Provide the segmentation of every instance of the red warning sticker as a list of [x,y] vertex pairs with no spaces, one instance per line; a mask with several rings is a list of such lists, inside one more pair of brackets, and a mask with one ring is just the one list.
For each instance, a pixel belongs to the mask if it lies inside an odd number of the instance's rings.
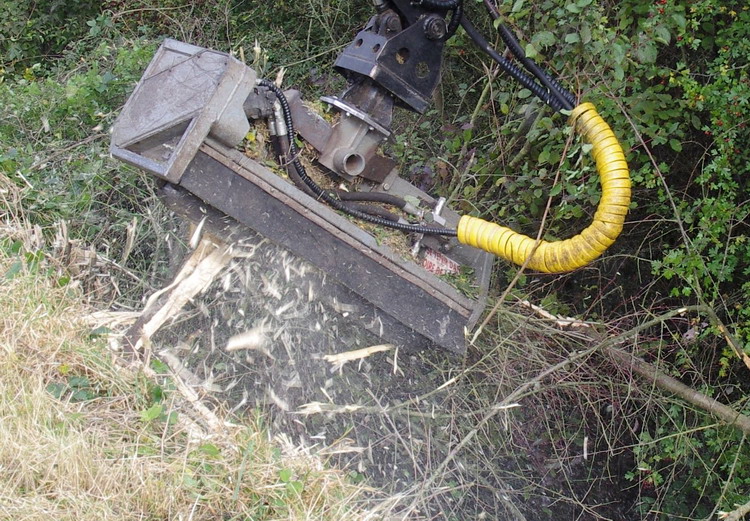
[[437,275],[454,274],[458,274],[460,271],[460,264],[441,253],[427,247],[424,252],[424,257],[422,263],[422,267],[432,273]]

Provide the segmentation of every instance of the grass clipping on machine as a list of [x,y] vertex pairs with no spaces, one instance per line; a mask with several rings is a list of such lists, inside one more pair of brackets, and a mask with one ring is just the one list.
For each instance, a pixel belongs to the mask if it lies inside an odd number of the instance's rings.
[[[266,432],[253,423],[240,427],[224,423],[222,432],[201,432],[190,419],[190,409],[169,378],[150,379],[141,371],[126,370],[113,363],[111,352],[102,340],[92,339],[80,301],[69,289],[59,287],[52,278],[26,269],[0,279],[0,334],[3,340],[0,344],[0,472],[0,519],[50,520],[185,519],[359,519],[352,506],[362,489],[349,484],[340,472],[326,470],[319,460],[281,436],[271,440]],[[0,274],[7,274],[15,260],[0,253]]]

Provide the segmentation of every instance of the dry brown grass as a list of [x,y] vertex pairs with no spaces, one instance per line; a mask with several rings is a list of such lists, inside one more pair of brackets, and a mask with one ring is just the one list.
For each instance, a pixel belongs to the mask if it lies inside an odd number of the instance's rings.
[[[353,506],[362,490],[347,483],[340,473],[325,469],[317,458],[281,439],[270,440],[258,423],[239,427],[228,426],[222,432],[199,438],[188,417],[188,406],[166,379],[157,383],[140,372],[118,368],[103,341],[90,341],[80,297],[56,285],[53,278],[26,269],[10,279],[5,276],[15,259],[0,255],[0,475],[0,519],[28,520],[241,519],[357,519]],[[146,412],[160,393],[163,414],[151,420]],[[171,413],[176,422],[166,421]]]

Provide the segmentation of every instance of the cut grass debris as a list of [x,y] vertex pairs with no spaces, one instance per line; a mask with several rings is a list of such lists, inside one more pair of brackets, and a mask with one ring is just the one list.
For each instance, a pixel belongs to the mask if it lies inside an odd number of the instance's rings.
[[43,274],[41,269],[10,270],[16,259],[0,251],[0,419],[0,519],[49,520],[147,520],[170,519],[194,520],[359,519],[355,506],[362,489],[348,482],[340,472],[326,469],[319,459],[283,438],[270,439],[258,420],[239,427],[224,423],[220,432],[206,433],[190,417],[190,405],[179,395],[169,377],[156,382],[142,371],[117,367],[104,341],[88,328],[80,296]]

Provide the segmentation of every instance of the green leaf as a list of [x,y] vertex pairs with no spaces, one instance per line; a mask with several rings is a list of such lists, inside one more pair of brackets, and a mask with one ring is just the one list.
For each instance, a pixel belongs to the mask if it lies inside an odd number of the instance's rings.
[[105,336],[111,333],[112,331],[111,329],[105,326],[101,326],[94,329],[89,333],[89,337],[92,338],[100,336]]
[[215,445],[210,443],[207,443],[199,446],[199,451],[208,456],[213,458],[217,458],[221,456],[221,452],[219,448]]
[[549,157],[550,153],[548,149],[545,148],[540,152],[537,160],[540,165],[545,164],[549,162]]
[[68,383],[69,387],[77,389],[86,388],[90,387],[90,380],[86,377],[76,376],[72,376],[68,378]]
[[681,152],[683,148],[682,144],[679,140],[672,138],[674,139],[670,139],[669,143],[671,148],[676,152]]
[[145,422],[150,422],[157,419],[162,415],[163,411],[163,406],[160,404],[156,404],[145,410],[140,413],[141,420]]
[[566,4],[566,8],[569,12],[577,14],[582,12],[583,10],[581,6],[577,5],[577,3],[571,3],[567,5]]
[[23,261],[17,260],[10,267],[5,274],[6,279],[10,280],[14,278],[22,271],[23,267]]
[[525,0],[516,0],[513,5],[511,12],[513,13],[517,13],[518,12],[522,9],[525,2]]
[[170,370],[168,365],[160,360],[159,359],[153,358],[151,361],[151,368],[158,374],[169,374]]
[[587,23],[582,24],[579,32],[582,44],[587,44],[591,42],[592,38],[591,29]]
[[295,480],[290,482],[286,484],[287,492],[294,495],[299,496],[301,495],[304,487],[303,483]]
[[91,390],[87,389],[77,389],[71,396],[71,402],[79,402],[88,401],[94,399],[96,396]]
[[613,70],[614,76],[616,80],[621,81],[624,79],[624,71],[623,67],[619,64],[616,64]]
[[553,45],[555,43],[556,39],[555,35],[549,31],[543,31],[538,33],[532,38],[532,42],[537,45],[543,48],[546,48]]
[[646,42],[637,47],[636,54],[639,61],[644,64],[655,63],[658,53],[656,45],[652,42]]
[[684,15],[680,13],[676,13],[672,15],[672,18],[679,28],[684,30],[686,26],[687,21]]
[[572,44],[580,42],[580,37],[578,33],[569,33],[564,37],[564,41],[569,44]]
[[284,483],[288,483],[291,481],[292,475],[292,470],[287,468],[285,468],[279,471],[279,480]]
[[51,383],[46,386],[46,390],[54,397],[57,399],[61,399],[68,387],[64,384],[57,382],[55,383]]
[[669,30],[666,26],[660,25],[654,29],[655,34],[655,38],[657,42],[667,45],[671,42],[671,34]]
[[150,384],[148,390],[148,394],[152,402],[156,403],[160,402],[164,399],[165,393],[164,389],[160,386],[155,384]]

